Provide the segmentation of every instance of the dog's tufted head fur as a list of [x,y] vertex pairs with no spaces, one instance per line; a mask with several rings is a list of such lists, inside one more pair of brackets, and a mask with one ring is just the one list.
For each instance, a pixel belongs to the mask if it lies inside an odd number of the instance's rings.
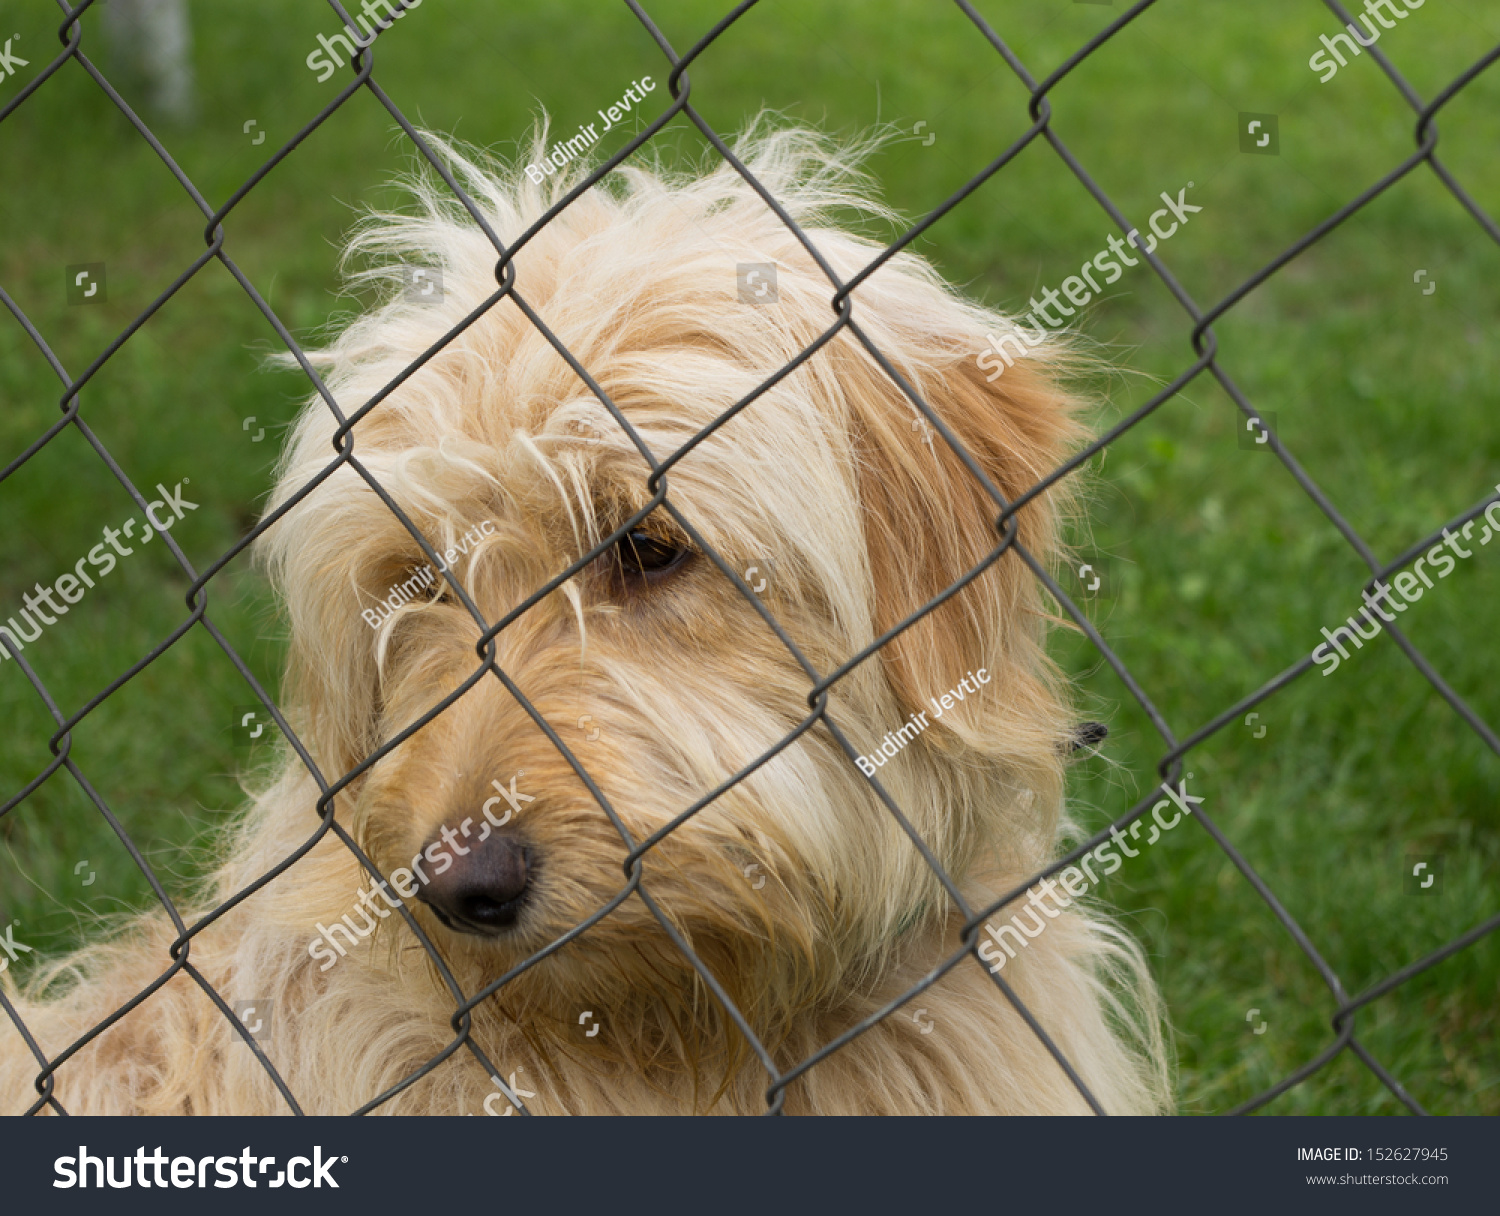
[[[496,249],[440,185],[416,182],[417,215],[376,217],[351,246],[381,263],[366,276],[395,282],[406,264],[441,270],[441,292],[397,294],[350,325],[316,361],[346,415],[422,362],[353,428],[352,457],[270,529],[263,543],[291,621],[293,718],[331,782],[463,688],[454,701],[341,793],[337,813],[385,873],[425,868],[416,913],[472,992],[602,909],[625,885],[629,845],[538,719],[570,750],[636,844],[763,755],[806,719],[811,678],[702,545],[747,578],[813,670],[828,674],[995,552],[1001,508],[848,327],[711,434],[703,431],[834,324],[833,287],[790,231],[731,167],[693,176],[629,167],[567,206],[514,255],[515,291],[625,416],[630,436],[512,298],[502,299],[421,360],[496,291]],[[906,832],[822,722],[662,838],[644,857],[641,886],[769,1044],[794,1038],[799,1018],[877,989],[917,942],[954,944],[950,902]],[[961,890],[1008,885],[1045,864],[1060,828],[1063,758],[1075,723],[1043,648],[1048,619],[1037,579],[1013,552],[834,684],[827,714],[861,754],[924,709],[928,721],[877,778]],[[1075,403],[1058,385],[1059,347],[1050,339],[989,384],[974,359],[1005,318],[959,298],[921,257],[898,253],[852,293],[852,319],[1009,501],[1063,462],[1081,433]],[[571,1026],[580,1009],[609,1008],[617,1032],[588,1051],[679,1063],[731,1034],[685,958],[638,893],[490,1001],[536,1037]],[[847,231],[850,215],[883,217],[845,151],[808,132],[758,128],[739,143],[738,154],[845,281],[882,248]],[[573,183],[527,177],[438,144],[496,233],[513,242]],[[652,501],[640,442],[660,462],[693,445],[666,473],[667,503],[495,636],[493,660],[536,715],[482,667],[474,609],[494,624]],[[314,398],[285,451],[275,510],[334,461],[335,416]],[[1043,565],[1055,558],[1064,488],[1035,497],[1014,517],[1017,541]],[[429,559],[361,473],[380,486],[451,567],[451,578],[410,590]],[[744,262],[777,266],[775,299],[741,301],[736,270]],[[936,719],[927,703],[982,667],[990,682]],[[338,917],[358,875],[327,884]],[[354,867],[332,843],[321,864]]]

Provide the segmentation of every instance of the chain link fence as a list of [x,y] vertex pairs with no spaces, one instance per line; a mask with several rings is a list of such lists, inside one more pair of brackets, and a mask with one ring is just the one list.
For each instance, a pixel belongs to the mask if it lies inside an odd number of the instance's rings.
[[[60,706],[8,635],[0,639],[56,724],[50,764],[0,806],[0,817],[14,814],[39,787],[64,769],[125,844],[178,932],[160,978],[77,1042],[46,1057],[2,991],[0,1003],[36,1058],[38,1096],[30,1112],[66,1113],[54,1093],[55,1075],[79,1051],[181,973],[200,986],[257,1057],[293,1112],[302,1113],[298,1100],[226,1000],[192,964],[192,941],[212,923],[287,870],[328,834],[336,835],[374,878],[385,879],[333,815],[339,792],[484,677],[497,679],[547,735],[617,828],[628,851],[624,884],[613,899],[562,937],[477,992],[465,992],[404,904],[399,910],[452,994],[454,1038],[444,1051],[355,1113],[373,1112],[460,1050],[469,1052],[492,1078],[507,1075],[471,1035],[471,1012],[523,972],[577,938],[632,896],[644,902],[717,999],[765,1070],[767,1112],[778,1113],[791,1083],[974,956],[982,922],[1110,837],[1103,830],[987,907],[971,907],[886,790],[867,778],[967,920],[962,937],[923,981],[790,1068],[780,1068],[716,979],[653,900],[643,864],[660,840],[815,726],[831,731],[853,765],[858,753],[828,713],[828,693],[839,680],[998,561],[1024,562],[1097,649],[1161,734],[1159,778],[1175,787],[1189,752],[1306,674],[1315,661],[1306,657],[1181,739],[1088,617],[1016,538],[1015,513],[1204,375],[1218,382],[1252,426],[1263,425],[1257,409],[1220,360],[1213,324],[1294,259],[1410,173],[1432,172],[1490,238],[1500,243],[1500,229],[1437,156],[1439,111],[1500,56],[1497,45],[1429,100],[1419,96],[1377,45],[1367,51],[1412,110],[1416,149],[1405,159],[1215,303],[1200,305],[1149,248],[1137,250],[1181,306],[1193,357],[1159,393],[1012,502],[986,483],[996,511],[995,548],[975,569],[829,673],[813,670],[744,578],[707,545],[666,493],[665,473],[711,432],[842,331],[868,351],[942,440],[977,474],[977,467],[939,417],[861,330],[851,292],[1037,141],[1045,141],[1123,234],[1136,227],[1091,177],[1052,122],[1051,93],[1122,28],[1146,16],[1157,0],[1136,2],[1040,82],[968,0],[955,4],[1030,93],[1029,128],[983,169],[846,282],[840,280],[770,192],[754,179],[692,103],[689,69],[757,0],[745,0],[682,54],[671,46],[639,0],[625,1],[662,54],[672,104],[511,245],[501,242],[447,168],[376,81],[374,47],[355,56],[346,86],[218,208],[211,205],[86,53],[96,0],[72,8],[62,1],[61,49],[0,112],[9,121],[60,72],[86,72],[151,147],[204,216],[204,251],[80,373],[65,369],[30,318],[0,285],[0,298],[64,385],[59,418],[0,470],[3,481],[69,429],[76,431],[143,512],[148,502],[81,415],[80,394],[124,344],[212,259],[221,262],[282,340],[338,423],[335,453],[322,473],[200,572],[167,532],[159,533],[190,581],[187,618],[158,645],[77,709]],[[433,347],[391,384],[351,412],[330,393],[288,329],[223,247],[234,210],[313,132],[361,91],[378,101],[460,201],[494,246],[496,290],[447,341],[507,298],[517,306],[622,427],[629,429],[619,409],[527,303],[512,259],[542,226],[676,119],[685,118],[745,178],[828,276],[831,325],[799,356],[645,476],[651,503],[497,622],[483,621],[478,666],[461,688],[347,774],[324,774],[209,614],[208,586],[230,561],[344,465],[362,477],[434,562],[438,555],[359,459],[353,431],[398,385],[442,348]],[[659,507],[667,512],[743,595],[806,671],[808,715],[767,754],[706,795],[646,841],[635,841],[580,763],[495,660],[495,638]],[[207,631],[278,725],[319,786],[319,823],[305,846],[193,924],[187,924],[148,863],[72,755],[72,733],[98,706],[196,628]],[[1315,1057],[1237,1109],[1259,1109],[1349,1051],[1412,1112],[1423,1108],[1354,1034],[1358,1012],[1500,927],[1498,916],[1352,995],[1275,893],[1208,814],[1194,816],[1322,976],[1336,1005],[1330,1042]],[[1497,501],[1490,496],[1390,560],[1381,560],[1268,426],[1264,435],[1284,468],[1370,570],[1367,593]],[[1500,753],[1500,739],[1392,622],[1385,627],[1413,666],[1489,748]],[[1010,1000],[1096,1113],[1104,1113],[1069,1061],[997,972],[997,1000]],[[1110,826],[1122,830],[1147,813],[1161,791],[1157,787]],[[1342,26],[1355,19],[1337,0],[1324,1]],[[357,25],[338,0],[328,2],[346,27]],[[525,1102],[502,1083],[507,1098],[524,1114]]]

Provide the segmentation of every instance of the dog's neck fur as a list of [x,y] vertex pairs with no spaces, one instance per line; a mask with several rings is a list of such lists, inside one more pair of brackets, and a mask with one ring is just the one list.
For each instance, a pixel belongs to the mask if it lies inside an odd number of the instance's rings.
[[[754,1113],[765,1109],[768,1076],[746,1040],[686,960],[664,939],[641,951],[639,968],[607,985],[608,957],[589,958],[587,937],[523,974],[474,1009],[470,1035],[505,1078],[516,1072],[528,1107],[543,1111],[595,1110]],[[834,1053],[786,1091],[787,1111],[824,1109],[862,1069],[872,1070],[870,1085],[848,1113],[966,1110],[1084,1109],[1052,1062],[1038,1061],[1022,1030],[1000,1034],[985,1022],[1018,1018],[972,961],[965,960],[950,976]],[[351,1109],[411,1075],[453,1043],[455,999],[407,928],[394,916],[339,963],[337,975],[321,976],[306,951],[323,909],[277,890],[273,888],[230,916],[244,916],[249,955],[282,955],[281,988],[271,994],[288,1025],[329,1019],[351,1042],[373,1033],[387,1052],[355,1069],[362,1091],[319,1094],[318,1109]],[[810,987],[808,974],[827,980],[827,961],[776,957],[754,942],[693,942],[710,973],[739,981],[729,993],[780,1070],[788,1071],[913,987],[957,941],[960,917],[936,918],[928,907],[910,914],[899,932],[833,986]],[[1087,1006],[1086,933],[1081,919],[1054,922],[1031,958],[1018,958],[1005,973],[1032,1009],[1078,1036],[1077,1007]],[[436,1073],[393,1100],[392,1109],[454,1113],[498,1112],[506,1104],[472,1056],[462,1049]],[[259,858],[289,851],[311,835],[302,824],[258,814],[246,828],[254,844],[236,848],[219,896],[261,868]],[[321,843],[307,859],[309,890],[353,890],[359,874],[342,844]],[[467,995],[496,978],[478,949],[449,949],[449,965]],[[590,971],[600,1033],[590,1037],[579,1023],[579,975]],[[1085,1058],[1109,1034],[1101,1021],[1071,1044]],[[876,1081],[895,1049],[909,1062],[883,1090]],[[1123,1093],[1112,1096],[1126,1108],[1137,1099]],[[343,873],[338,881],[318,872],[325,866]],[[983,1002],[960,995],[973,989]],[[1064,1017],[1067,1000],[1079,1003]]]

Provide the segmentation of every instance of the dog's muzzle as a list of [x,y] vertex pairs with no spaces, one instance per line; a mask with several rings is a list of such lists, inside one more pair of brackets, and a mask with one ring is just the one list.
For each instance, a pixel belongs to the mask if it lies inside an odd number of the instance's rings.
[[454,858],[454,863],[444,874],[436,874],[420,889],[419,898],[429,905],[444,925],[457,931],[488,936],[499,935],[514,925],[527,898],[530,882],[536,867],[531,851],[512,835],[497,833],[471,846],[466,854]]

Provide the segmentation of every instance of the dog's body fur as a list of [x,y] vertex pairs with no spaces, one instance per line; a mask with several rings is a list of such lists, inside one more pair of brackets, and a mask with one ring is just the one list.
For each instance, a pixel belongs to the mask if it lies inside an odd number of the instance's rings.
[[[818,672],[831,671],[992,551],[998,507],[848,332],[841,335],[670,470],[670,500],[730,566],[773,568],[764,601]],[[903,830],[821,724],[663,839],[645,858],[643,884],[786,1070],[914,985],[959,944],[962,921]],[[784,227],[730,169],[686,181],[632,169],[621,192],[590,191],[519,251],[517,288],[663,460],[831,324],[830,286]],[[585,767],[638,842],[778,742],[806,715],[809,679],[710,558],[698,553],[662,581],[628,581],[619,566],[585,570],[498,634],[496,660]],[[441,553],[485,520],[491,522],[453,570],[488,621],[495,621],[647,502],[645,461],[583,383],[508,299],[453,341],[355,428],[355,455]],[[1062,764],[1072,719],[1043,650],[1046,618],[1035,578],[1009,553],[956,598],[889,643],[833,687],[828,713],[863,751],[970,671],[987,668],[985,693],[945,712],[878,772],[879,779],[975,908],[1043,867],[1062,832]],[[472,1036],[537,1113],[755,1113],[766,1109],[767,1073],[640,897],[635,897],[474,1009]],[[502,684],[489,674],[338,796],[338,818],[387,876],[515,775],[529,801],[507,829],[524,839],[530,884],[516,925],[497,937],[453,932],[422,902],[408,901],[468,995],[594,913],[622,887],[625,845],[572,768]],[[454,999],[397,915],[326,971],[308,954],[318,929],[351,912],[366,875],[331,834],[303,859],[192,940],[190,965],[227,1000],[273,1000],[276,1031],[265,1050],[308,1113],[351,1112],[398,1084],[454,1043]],[[427,559],[367,485],[346,466],[271,528],[264,543],[292,624],[288,717],[331,782],[429,710],[475,670],[478,626],[450,596],[414,600],[373,630],[359,614]],[[966,958],[934,986],[797,1078],[785,1092],[791,1113],[1085,1113],[1084,1099],[979,963]],[[1046,344],[988,386],[973,359],[1002,317],[959,300],[921,259],[901,254],[854,292],[854,318],[1010,499],[1061,463],[1081,433]],[[1096,914],[1073,908],[1054,918],[1002,974],[1109,1112],[1163,1110],[1168,1078],[1153,989],[1136,947]],[[181,973],[58,1070],[55,1096],[72,1113],[279,1113],[288,1108],[249,1049],[190,976]],[[420,185],[423,215],[372,225],[354,245],[442,268],[444,291],[435,303],[396,298],[353,324],[322,358],[331,390],[352,413],[494,290],[494,250],[472,224]],[[49,1058],[112,1014],[166,971],[174,933],[160,913],[53,969],[17,1006]],[[873,212],[841,154],[807,132],[761,133],[741,143],[742,155],[846,280],[879,249],[829,223],[840,206]],[[290,753],[229,843],[204,907],[234,896],[307,842],[318,827],[316,783]],[[499,1113],[496,1084],[463,1047],[378,1109],[394,1113]],[[452,154],[497,233],[511,240],[545,210],[550,194]],[[288,444],[275,508],[330,463],[335,420],[315,399]],[[0,1107],[24,1111],[35,1101],[36,1060],[0,1017]],[[1055,555],[1060,505],[1053,490],[1019,512],[1020,541],[1043,562]],[[779,301],[760,308],[737,301],[735,265],[777,263]],[[682,531],[659,510],[641,527],[683,549]]]

